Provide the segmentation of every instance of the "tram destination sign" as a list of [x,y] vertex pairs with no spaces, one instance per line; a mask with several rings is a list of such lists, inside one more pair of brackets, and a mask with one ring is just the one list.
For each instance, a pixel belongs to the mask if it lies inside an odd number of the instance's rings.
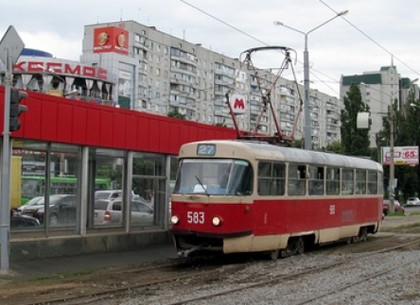
[[[418,165],[419,161],[418,146],[397,146],[399,147],[394,147],[394,164],[397,165]],[[389,165],[390,163],[391,156],[390,151],[390,147],[383,147],[382,150],[382,155],[383,165]]]

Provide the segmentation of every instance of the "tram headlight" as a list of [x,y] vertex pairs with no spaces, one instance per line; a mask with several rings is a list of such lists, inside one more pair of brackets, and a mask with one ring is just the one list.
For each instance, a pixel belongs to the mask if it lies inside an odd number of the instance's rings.
[[171,223],[175,225],[178,224],[179,220],[178,216],[174,215],[171,217]]
[[213,216],[212,223],[214,226],[220,226],[222,223],[222,219],[220,217],[216,216],[214,218]]

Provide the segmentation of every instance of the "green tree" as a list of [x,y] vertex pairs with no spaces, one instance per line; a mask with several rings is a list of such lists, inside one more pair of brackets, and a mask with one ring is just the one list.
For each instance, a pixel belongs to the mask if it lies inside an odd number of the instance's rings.
[[[404,106],[398,109],[396,101],[393,105],[393,109],[395,114],[394,125],[394,146],[418,146],[420,142],[420,104],[415,102],[415,98],[413,94],[410,94]],[[418,165],[414,167],[395,165],[395,176],[398,180],[396,192],[397,198],[403,202],[408,199],[409,196],[419,195],[420,170]],[[387,140],[384,146],[386,146],[389,142],[390,128],[389,119],[387,116],[384,120],[384,127],[381,131],[383,135]],[[384,170],[389,171],[388,166]]]
[[179,108],[174,108],[173,110],[169,112],[167,116],[170,117],[184,120],[186,119],[185,115],[180,113],[178,109]]
[[327,152],[342,153],[342,143],[338,141],[334,141],[326,146],[324,150]]
[[345,154],[357,156],[370,156],[370,147],[369,133],[371,122],[369,122],[369,128],[365,129],[357,129],[357,115],[361,112],[369,112],[369,106],[363,103],[359,86],[355,84],[352,84],[344,99],[344,104],[345,108],[341,112],[341,125],[342,152]]
[[297,139],[299,140],[294,140],[290,143],[290,147],[299,148],[303,148],[304,146],[304,140],[302,139]]

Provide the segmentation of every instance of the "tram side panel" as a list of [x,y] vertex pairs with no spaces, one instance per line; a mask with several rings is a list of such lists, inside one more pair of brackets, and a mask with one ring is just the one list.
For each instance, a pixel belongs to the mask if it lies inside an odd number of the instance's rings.
[[302,198],[300,199],[266,200],[256,200],[252,206],[253,217],[254,221],[252,225],[252,236],[230,239],[225,239],[225,252],[234,252],[241,248],[248,251],[263,251],[286,248],[289,237],[298,236],[313,235],[315,243],[324,243],[337,241],[341,239],[353,237],[357,236],[361,227],[366,226],[372,226],[372,233],[376,231],[382,216],[378,212],[379,198],[334,198],[328,199],[322,198],[314,199]]
[[[372,231],[376,231],[381,218],[378,210],[379,198],[311,198],[272,200],[256,200],[253,204],[214,202],[209,203],[185,202],[178,202],[175,195],[172,203],[175,214],[180,216],[180,222],[173,228],[173,233],[176,238],[181,238],[180,242],[193,246],[212,247],[219,246],[224,253],[241,252],[255,252],[286,248],[289,237],[296,236],[314,235],[315,243],[324,243],[357,236],[361,226],[374,226]],[[219,241],[212,245],[209,239],[215,239]]]
[[371,223],[378,223],[381,219],[381,214],[377,211],[380,204],[380,198],[375,197],[365,198],[341,198],[337,197],[333,198],[310,198],[290,199],[290,197],[279,200],[256,200],[253,208],[255,211],[255,225],[254,234],[258,236],[265,235],[288,233],[292,234],[334,228],[341,229],[348,226],[356,226]]

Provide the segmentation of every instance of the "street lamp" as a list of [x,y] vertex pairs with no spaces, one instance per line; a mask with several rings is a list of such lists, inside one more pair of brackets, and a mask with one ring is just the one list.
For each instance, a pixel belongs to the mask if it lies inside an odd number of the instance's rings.
[[305,90],[304,99],[305,125],[304,126],[304,137],[305,149],[309,150],[312,149],[312,144],[311,131],[309,99],[310,95],[309,93],[310,89],[309,68],[309,63],[308,40],[308,35],[319,28],[335,19],[348,13],[348,10],[345,10],[336,14],[336,15],[315,27],[310,30],[306,32],[297,29],[287,25],[282,22],[278,21],[274,21],[274,25],[278,26],[282,26],[289,29],[304,35],[304,92]]

